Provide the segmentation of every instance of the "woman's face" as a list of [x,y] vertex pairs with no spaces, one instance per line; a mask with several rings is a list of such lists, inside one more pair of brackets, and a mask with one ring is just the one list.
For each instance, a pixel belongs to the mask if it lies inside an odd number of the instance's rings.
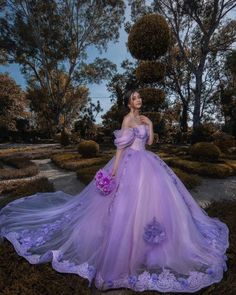
[[142,100],[139,93],[138,92],[134,92],[134,94],[133,92],[130,98],[130,104],[129,102],[130,108],[140,109],[142,105]]

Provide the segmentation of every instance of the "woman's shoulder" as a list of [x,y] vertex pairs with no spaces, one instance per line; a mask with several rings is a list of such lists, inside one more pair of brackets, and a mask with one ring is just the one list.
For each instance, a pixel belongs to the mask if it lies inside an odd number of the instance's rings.
[[123,118],[123,119],[122,123],[121,128],[131,128],[132,124],[131,118],[127,115],[126,114]]

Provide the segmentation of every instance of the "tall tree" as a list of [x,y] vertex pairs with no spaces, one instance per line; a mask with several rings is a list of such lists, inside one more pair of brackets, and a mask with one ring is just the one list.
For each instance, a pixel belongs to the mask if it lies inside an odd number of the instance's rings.
[[6,73],[0,75],[0,128],[7,130],[16,130],[16,124],[17,118],[22,118],[27,117],[26,107],[27,103],[25,99],[25,94],[22,90],[10,76]]
[[[201,119],[202,108],[208,107],[205,99],[204,101],[204,93],[206,94],[212,86],[212,83],[208,83],[208,76],[213,74],[208,72],[211,59],[217,60],[218,56],[228,51],[236,40],[236,21],[229,18],[228,14],[232,9],[236,7],[236,2],[233,0],[214,0],[206,1],[202,0],[198,1],[182,0],[154,0],[148,7],[144,1],[129,0],[131,7],[133,20],[141,15],[153,12],[159,12],[166,18],[171,28],[173,44],[177,44],[180,54],[193,78],[191,81],[191,90],[193,97],[193,125],[194,129],[199,126]],[[128,23],[125,28],[129,29]]]
[[[46,93],[48,103],[52,108],[53,123],[51,127],[55,128],[59,123],[60,116],[64,112],[61,108],[62,102],[68,91],[73,87],[82,86],[86,79],[93,82],[99,83],[102,79],[106,79],[116,67],[106,59],[96,58],[91,64],[86,62],[87,56],[87,48],[92,45],[101,52],[107,49],[107,45],[109,41],[117,41],[119,36],[119,29],[124,19],[124,12],[125,6],[122,0],[114,1],[110,0],[104,1],[82,1],[60,0],[47,0],[43,1],[35,0],[6,0],[4,6],[1,6],[1,11],[0,24],[1,28],[0,35],[0,48],[8,53],[8,62],[20,63],[23,72],[28,80],[34,79]],[[62,71],[65,74],[66,80],[62,88],[59,82]]]

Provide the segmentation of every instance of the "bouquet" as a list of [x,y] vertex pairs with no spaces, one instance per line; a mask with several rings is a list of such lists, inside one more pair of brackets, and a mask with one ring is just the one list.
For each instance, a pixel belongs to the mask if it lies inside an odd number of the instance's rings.
[[97,188],[103,195],[107,195],[111,193],[114,190],[115,186],[115,179],[104,169],[99,169],[96,174],[94,178],[95,180],[95,184]]

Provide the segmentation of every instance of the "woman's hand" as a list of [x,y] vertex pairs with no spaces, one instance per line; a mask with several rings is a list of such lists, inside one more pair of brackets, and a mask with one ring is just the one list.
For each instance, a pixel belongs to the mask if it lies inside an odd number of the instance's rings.
[[152,121],[147,117],[143,115],[140,115],[140,121],[145,124],[150,125],[148,126],[152,125]]
[[112,170],[111,175],[113,177],[115,177],[116,173],[116,170]]

